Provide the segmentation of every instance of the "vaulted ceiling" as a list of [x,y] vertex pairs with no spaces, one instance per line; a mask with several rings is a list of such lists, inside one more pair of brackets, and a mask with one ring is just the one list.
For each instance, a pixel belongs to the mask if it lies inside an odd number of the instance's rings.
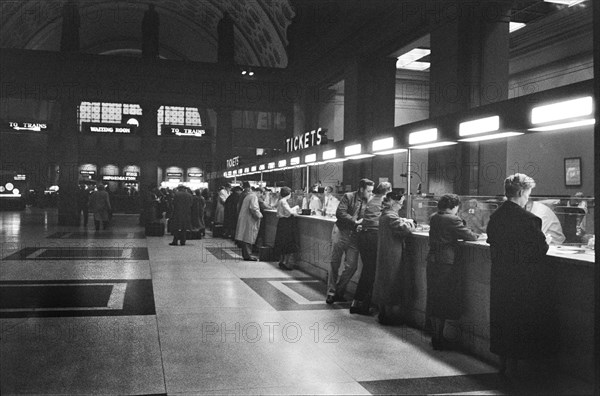
[[[141,53],[141,26],[144,13],[148,8],[148,4],[155,4],[160,20],[160,56],[165,58],[204,62],[217,62],[217,24],[226,11],[232,16],[235,26],[235,61],[240,64],[274,67],[286,67],[288,62],[286,48],[288,44],[287,29],[295,14],[289,0],[254,0],[250,1],[228,0],[78,0],[81,51],[85,53],[135,55]],[[59,49],[61,33],[62,9],[67,0],[44,1],[34,0],[0,0],[0,47],[55,51]]]

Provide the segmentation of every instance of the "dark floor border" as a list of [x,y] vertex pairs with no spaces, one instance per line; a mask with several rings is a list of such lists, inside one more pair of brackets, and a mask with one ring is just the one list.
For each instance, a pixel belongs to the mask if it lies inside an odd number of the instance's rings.
[[[56,280],[34,281],[0,281],[0,288],[6,285],[43,285],[47,284],[72,285],[90,285],[106,283],[125,283],[126,285],[123,308],[119,310],[110,309],[82,310],[76,310],[65,308],[64,310],[46,311],[36,311],[34,307],[30,310],[14,312],[15,311],[0,311],[0,318],[46,317],[67,317],[116,316],[154,315],[156,314],[153,291],[152,280],[148,279],[126,280],[102,279],[100,280]],[[52,292],[50,287],[43,290],[45,293]],[[52,298],[46,295],[39,298]]]

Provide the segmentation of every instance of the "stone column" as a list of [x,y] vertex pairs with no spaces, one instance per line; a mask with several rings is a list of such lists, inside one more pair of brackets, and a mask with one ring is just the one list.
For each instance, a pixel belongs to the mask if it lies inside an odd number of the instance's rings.
[[[344,141],[349,143],[355,139],[364,139],[363,152],[371,148],[366,145],[371,141],[368,137],[394,127],[395,95],[395,87],[396,75],[395,58],[382,58],[357,60],[348,69],[345,76],[344,109]],[[363,160],[343,162],[343,185],[351,184],[354,190],[360,179],[365,177],[370,178],[377,182],[379,177],[387,177],[392,181],[393,157],[389,156]]]
[[218,43],[218,63],[229,66],[233,66],[234,64],[234,24],[233,20],[227,12],[223,12],[223,18],[219,22],[217,27]]
[[158,13],[156,12],[154,4],[149,4],[148,9],[144,14],[142,22],[142,56],[145,58],[159,58],[159,30],[160,22]]
[[[455,1],[456,14],[455,18],[431,31],[430,105],[430,117],[435,117],[508,99],[509,24],[509,12],[512,1],[470,2]],[[506,140],[489,143],[471,143],[430,150],[428,163],[429,187],[423,191],[437,194],[452,192],[459,194],[493,194],[500,186],[494,185],[480,190],[479,168],[486,160],[484,153],[494,153],[494,162],[501,162],[500,167],[506,169]],[[498,152],[504,152],[503,156],[498,156]]]
[[80,18],[78,8],[76,1],[70,0],[63,5],[62,14],[62,26],[60,48],[60,52],[79,52],[80,48],[80,36],[79,32],[80,24]]
[[57,156],[59,167],[58,184],[59,188],[58,205],[58,225],[69,226],[79,226],[79,219],[77,211],[77,194],[79,174],[78,171],[79,160],[78,155],[78,145],[77,102],[70,100],[65,100],[60,103],[61,110],[59,128],[57,132],[53,144],[53,150],[59,155]]
[[217,125],[215,131],[215,138],[216,144],[215,153],[212,161],[214,169],[218,171],[219,170],[225,169],[226,160],[234,156],[233,149],[233,132],[232,113],[232,109],[228,107],[220,107],[216,109],[217,117]]
[[160,137],[157,133],[157,112],[160,105],[153,103],[146,102],[139,105],[142,107],[142,118],[140,128],[142,143],[142,154],[140,182],[142,186],[146,187],[151,184],[158,184],[158,173],[157,169],[160,156]]

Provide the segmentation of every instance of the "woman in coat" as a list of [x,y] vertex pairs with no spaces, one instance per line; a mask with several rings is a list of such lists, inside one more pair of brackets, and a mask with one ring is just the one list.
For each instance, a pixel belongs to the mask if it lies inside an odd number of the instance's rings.
[[94,218],[95,228],[97,232],[100,228],[100,222],[102,222],[103,229],[107,228],[110,217],[110,214],[112,210],[108,193],[105,191],[105,187],[102,183],[97,186],[97,191],[91,194],[89,201],[89,208],[94,214]]
[[433,214],[430,219],[429,243],[430,249],[427,258],[427,313],[432,323],[434,333],[431,342],[434,350],[443,350],[445,345],[443,331],[446,320],[456,320],[460,319],[462,305],[461,300],[461,274],[458,256],[458,239],[476,241],[478,236],[465,226],[464,222],[457,214],[460,202],[459,197],[454,194],[442,195],[438,202],[438,212]]
[[391,309],[395,306],[401,306],[407,302],[410,290],[402,286],[406,283],[406,266],[404,262],[403,253],[406,237],[415,229],[414,220],[400,217],[398,213],[401,208],[404,197],[400,192],[392,191],[387,194],[383,204],[382,214],[379,220],[377,257],[375,280],[373,291],[373,302],[379,305],[379,315],[378,319],[381,324],[391,324]]
[[490,352],[499,355],[502,364],[501,372],[510,375],[517,375],[517,360],[522,359],[546,357],[556,352],[558,346],[556,330],[559,326],[556,320],[553,301],[553,281],[552,267],[546,264],[546,253],[549,247],[545,236],[541,229],[541,219],[524,209],[535,182],[530,176],[516,173],[505,180],[505,193],[507,200],[491,215],[487,230],[491,256],[490,303]]
[[239,215],[235,235],[235,240],[241,242],[243,260],[248,261],[257,261],[257,259],[251,256],[252,246],[256,241],[258,234],[262,216],[260,209],[258,198],[255,192],[249,192],[243,200],[240,207]]

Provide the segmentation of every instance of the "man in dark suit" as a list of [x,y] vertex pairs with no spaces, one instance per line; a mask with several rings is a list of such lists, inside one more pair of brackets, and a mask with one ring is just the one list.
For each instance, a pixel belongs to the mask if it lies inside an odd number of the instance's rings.
[[535,183],[531,177],[518,173],[508,177],[505,181],[505,194],[507,199],[491,216],[487,227],[488,241],[491,253],[490,308],[490,351],[500,356],[502,365],[501,373],[512,376],[517,376],[517,360],[548,356],[557,350],[556,334],[552,330],[558,327],[553,315],[552,290],[552,275],[550,266],[546,265],[547,239],[541,230],[542,220],[524,209]]
[[180,185],[175,192],[173,200],[173,212],[170,219],[172,232],[173,232],[173,241],[169,244],[175,246],[179,240],[182,247],[186,242],[186,230],[191,229],[191,213],[193,198],[191,194],[187,192],[186,188],[182,185]]

